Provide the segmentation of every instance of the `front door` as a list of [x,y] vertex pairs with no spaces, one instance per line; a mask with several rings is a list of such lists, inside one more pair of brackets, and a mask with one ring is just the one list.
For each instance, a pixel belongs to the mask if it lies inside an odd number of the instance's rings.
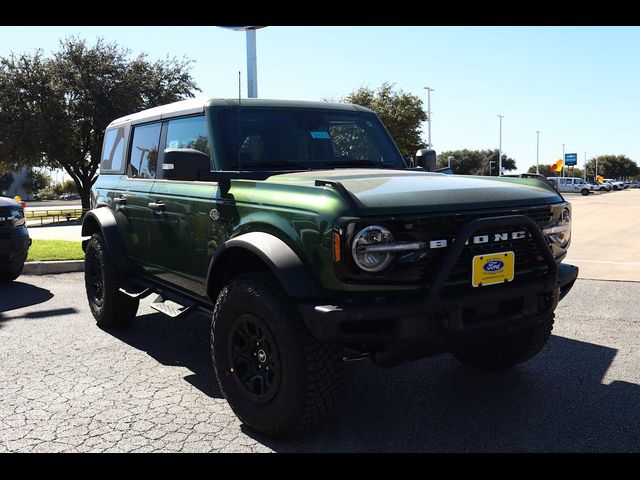
[[[175,180],[166,180],[162,178],[163,167],[160,167],[150,197],[150,201],[163,207],[155,215],[151,237],[151,250],[154,254],[153,261],[158,279],[188,292],[195,293],[202,297],[206,297],[206,279],[211,256],[219,244],[221,231],[220,223],[212,212],[216,205],[216,198],[218,194],[218,185],[214,182]],[[204,115],[169,120],[164,122],[161,143],[161,150],[168,148],[190,148],[199,150],[209,155],[208,135]]]

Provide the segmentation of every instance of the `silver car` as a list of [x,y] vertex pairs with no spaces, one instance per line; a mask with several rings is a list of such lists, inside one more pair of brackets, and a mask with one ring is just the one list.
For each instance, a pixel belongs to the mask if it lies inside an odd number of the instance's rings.
[[594,187],[583,179],[575,177],[547,177],[547,179],[554,187],[557,190],[561,193],[580,193],[586,197],[592,191]]

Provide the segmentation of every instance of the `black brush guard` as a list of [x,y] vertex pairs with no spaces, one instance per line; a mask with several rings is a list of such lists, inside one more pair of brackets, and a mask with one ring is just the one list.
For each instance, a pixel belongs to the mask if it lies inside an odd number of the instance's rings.
[[[335,302],[338,304],[299,304],[298,308],[309,329],[319,339],[347,344],[386,344],[412,340],[432,340],[456,337],[477,333],[497,332],[524,327],[540,322],[553,312],[558,303],[572,287],[578,274],[578,267],[565,264],[557,264],[539,227],[525,214],[475,219],[466,224],[458,234],[426,296],[420,299],[363,303]],[[445,285],[467,241],[477,231],[484,228],[519,226],[527,229],[542,253],[547,270],[545,274],[534,279],[516,280],[507,284],[492,285],[458,293],[444,291]],[[495,313],[474,322],[465,322],[465,316],[474,308],[489,310],[494,309]]]

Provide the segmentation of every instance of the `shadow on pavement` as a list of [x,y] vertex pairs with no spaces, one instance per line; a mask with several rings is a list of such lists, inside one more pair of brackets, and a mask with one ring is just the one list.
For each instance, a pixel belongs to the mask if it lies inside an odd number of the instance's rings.
[[[463,452],[467,451],[516,452],[542,451],[559,452],[589,451],[640,452],[640,386],[622,381],[603,385],[602,380],[617,353],[616,349],[553,335],[543,352],[533,359],[507,372],[489,373],[463,366],[450,355],[444,355],[385,370],[367,362],[348,363],[345,396],[341,410],[330,423],[302,438],[285,441],[274,441],[242,427],[246,434],[276,451],[395,452]],[[194,374],[184,378],[208,396],[222,398],[211,363],[209,347],[210,319],[196,315],[182,320],[173,320],[160,314],[141,315],[126,329],[109,329],[109,333],[130,345],[146,352],[163,365],[188,367]]]
[[41,288],[25,283],[17,281],[6,283],[0,283],[0,327],[2,322],[8,320],[7,316],[2,313],[38,304],[45,302],[53,298],[53,294],[49,290]]
[[223,398],[215,374],[209,349],[210,319],[203,316],[195,314],[183,319],[172,319],[159,313],[138,316],[127,328],[109,328],[104,331],[129,345],[145,352],[164,366],[183,366],[195,373],[186,377],[185,380],[208,396],[215,398]]
[[448,354],[386,370],[367,363],[347,364],[347,385],[342,409],[329,425],[300,439],[288,442],[272,441],[243,428],[246,433],[276,451],[321,451],[350,452],[370,451],[449,452],[483,451],[487,452],[572,451],[615,452],[640,451],[640,386],[622,381],[602,385],[602,380],[616,354],[615,349],[561,337],[553,336],[540,355],[507,373],[487,373],[462,366]]

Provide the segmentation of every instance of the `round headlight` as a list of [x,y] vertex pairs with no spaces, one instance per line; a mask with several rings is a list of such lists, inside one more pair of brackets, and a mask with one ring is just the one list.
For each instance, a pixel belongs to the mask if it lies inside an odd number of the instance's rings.
[[388,267],[395,257],[394,253],[386,252],[367,252],[367,247],[389,243],[393,243],[394,237],[388,229],[382,226],[373,225],[360,230],[355,236],[352,245],[352,255],[355,262],[359,268],[368,272],[378,272]]
[[567,227],[564,230],[556,233],[551,236],[552,242],[559,243],[562,248],[567,246],[569,242],[571,234],[571,215],[569,209],[565,208],[562,212],[556,226],[563,227]]

